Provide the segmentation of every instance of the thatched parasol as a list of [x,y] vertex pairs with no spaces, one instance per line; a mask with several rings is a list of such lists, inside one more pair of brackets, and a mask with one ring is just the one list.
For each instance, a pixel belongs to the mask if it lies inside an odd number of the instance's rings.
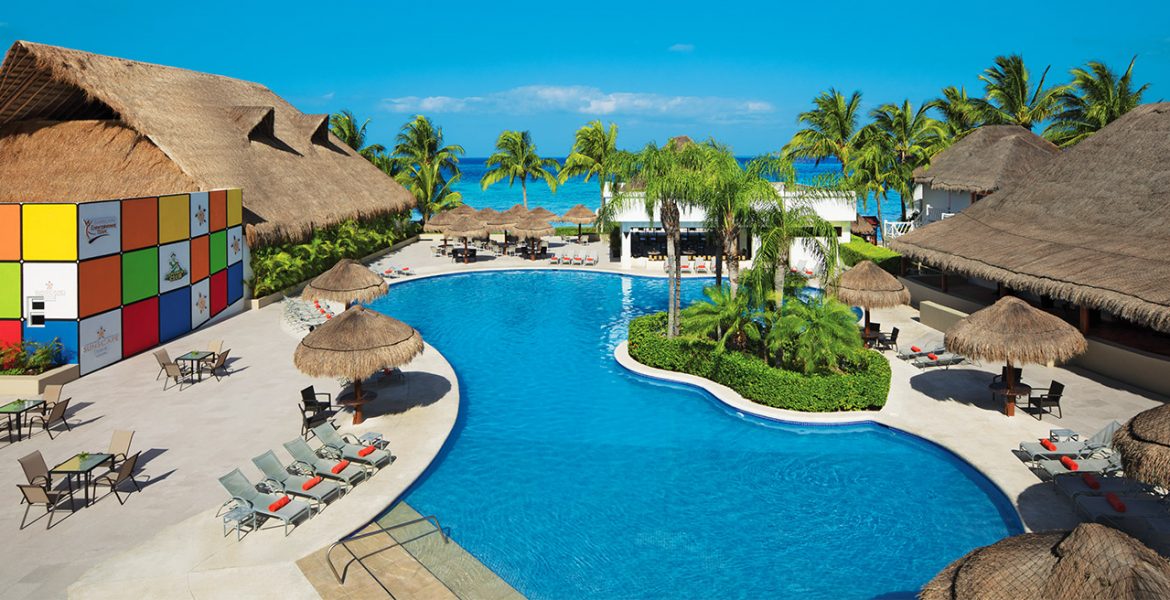
[[1170,486],[1170,403],[1139,413],[1114,434],[1113,440],[1114,448],[1120,452],[1125,474],[1130,477],[1152,484],[1164,487]]
[[504,237],[503,245],[506,252],[508,237],[508,230],[527,216],[527,212],[521,205],[516,205],[509,210],[502,212],[497,212],[492,216],[485,219],[485,223],[488,228],[493,230],[498,229],[503,231]]
[[1067,600],[1098,600],[1160,598],[1170,597],[1170,562],[1125,533],[1099,524],[1083,523],[1070,532],[1029,533],[1007,538],[992,545],[976,549],[949,565],[925,586],[919,596],[920,600],[962,600],[988,598]]
[[466,204],[460,204],[460,205],[449,210],[455,217],[464,216],[476,216],[479,212],[472,207]]
[[578,224],[578,240],[583,233],[581,228],[583,224],[593,223],[598,217],[583,204],[577,204],[560,217],[562,221]]
[[423,351],[423,341],[416,330],[402,322],[357,304],[315,329],[302,339],[294,354],[294,364],[300,371],[315,377],[345,377],[354,381],[354,424],[360,424],[364,419],[362,407],[364,400],[360,385],[363,379],[383,369],[397,367],[407,363]]
[[385,294],[388,288],[384,279],[357,261],[350,259],[341,259],[331,268],[315,278],[306,286],[302,294],[306,297],[321,300],[330,300],[344,303],[347,307],[354,302],[366,302],[371,301]]
[[950,328],[945,334],[944,343],[948,351],[987,361],[1005,361],[1008,367],[1006,381],[1009,393],[1013,388],[1012,364],[1063,362],[1085,352],[1088,344],[1077,329],[1055,316],[1035,308],[1019,298],[1005,296],[992,305],[969,315]]
[[[527,240],[538,240],[543,236],[554,234],[555,229],[545,220],[534,215],[530,215],[515,225],[513,230],[518,236]],[[529,256],[530,260],[535,260],[535,252],[530,251]]]
[[537,217],[544,220],[549,221],[556,219],[558,215],[542,207],[538,207],[529,211],[529,215]]
[[464,263],[469,263],[467,251],[469,238],[487,236],[488,232],[483,222],[476,217],[468,215],[464,215],[456,218],[445,230],[446,234],[452,237],[461,237],[464,241]]
[[443,233],[443,244],[445,247],[447,238],[446,229],[457,217],[451,210],[446,210],[433,215],[424,226],[424,231],[429,232],[439,232]]
[[862,260],[842,274],[832,289],[840,301],[862,307],[864,311],[864,330],[868,335],[870,322],[870,309],[892,307],[910,303],[910,291],[896,278],[869,260]]
[[494,209],[490,207],[486,207],[480,210],[475,214],[478,219],[486,224],[493,218],[499,215],[500,213]]

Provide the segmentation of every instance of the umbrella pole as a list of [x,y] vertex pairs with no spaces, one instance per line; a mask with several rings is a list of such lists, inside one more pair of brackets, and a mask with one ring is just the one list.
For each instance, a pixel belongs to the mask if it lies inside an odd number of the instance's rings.
[[577,240],[579,244],[581,243],[582,231],[582,224],[578,223],[578,240]]
[[468,251],[468,239],[466,236],[464,239],[464,264],[468,264],[469,262]]
[[868,307],[864,311],[864,331],[867,336],[869,334],[870,326],[870,311]]
[[361,379],[360,377],[354,380],[354,404],[353,425],[358,425],[364,422],[364,416],[363,407],[364,401],[362,398]]

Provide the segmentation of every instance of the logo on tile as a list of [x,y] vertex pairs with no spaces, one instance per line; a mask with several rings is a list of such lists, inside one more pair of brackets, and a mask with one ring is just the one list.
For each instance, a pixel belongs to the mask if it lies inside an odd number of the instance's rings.
[[197,298],[196,305],[198,309],[200,314],[206,314],[208,307],[208,298],[201,292],[197,292]]
[[118,349],[121,347],[121,338],[120,334],[107,335],[107,330],[103,327],[99,327],[95,332],[96,338],[92,341],[85,343],[82,348],[82,352],[88,355],[94,359],[99,359],[107,355],[110,351],[111,347]]
[[98,240],[113,234],[117,228],[117,219],[112,216],[99,216],[92,218],[84,219],[84,229],[88,244],[92,244]]
[[180,263],[175,253],[172,252],[169,260],[169,270],[165,276],[165,279],[172,282],[181,280],[186,276],[187,272]]
[[205,208],[201,205],[195,215],[195,217],[201,227],[207,223],[207,217]]
[[241,241],[239,235],[233,235],[232,238],[231,247],[234,254],[239,254],[241,250]]

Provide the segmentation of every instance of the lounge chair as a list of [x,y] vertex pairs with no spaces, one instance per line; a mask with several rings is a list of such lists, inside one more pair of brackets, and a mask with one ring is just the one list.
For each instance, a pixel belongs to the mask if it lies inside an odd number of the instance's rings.
[[943,367],[949,369],[949,366],[961,364],[967,361],[965,357],[957,354],[949,353],[945,353],[941,355],[928,354],[924,357],[918,358],[911,363],[921,369],[936,367]]
[[704,273],[704,274],[708,272],[706,262],[700,262],[695,265],[695,272],[698,273]]
[[356,437],[350,435],[344,436],[338,432],[332,423],[326,423],[313,428],[314,432],[325,447],[334,451],[338,457],[355,462],[365,464],[374,468],[382,468],[391,464],[395,458],[389,451],[370,446],[361,446]]
[[1046,393],[1038,395],[1030,395],[1028,399],[1028,404],[1029,408],[1036,407],[1036,419],[1041,420],[1044,413],[1052,414],[1052,409],[1055,408],[1057,412],[1057,418],[1062,418],[1062,412],[1060,403],[1064,388],[1063,384],[1053,380],[1048,388],[1033,388],[1033,391],[1042,391]]
[[875,343],[875,348],[882,350],[893,350],[897,351],[897,342],[899,335],[899,327],[894,327],[889,334],[880,333]]
[[[64,384],[53,384],[46,385],[42,397],[43,403],[40,408],[42,414],[48,414],[56,403],[61,402],[61,396]],[[68,397],[66,400],[72,399]]]
[[108,453],[113,455],[114,464],[127,459],[133,436],[135,432],[131,431],[117,430],[112,435],[111,441],[108,448]]
[[692,271],[691,264],[685,262],[680,264],[680,273],[685,274],[690,274]]
[[594,266],[597,262],[597,257],[594,255],[587,255],[584,260],[584,266]]
[[53,439],[52,426],[58,423],[64,424],[67,431],[71,431],[71,429],[65,415],[71,399],[68,398],[55,404],[52,409],[47,415],[39,414],[34,414],[28,417],[29,436],[31,436],[34,425],[39,422],[40,426],[48,433],[51,439]]
[[926,356],[929,354],[934,354],[939,355],[946,352],[945,346],[940,345],[927,349],[921,348],[917,346],[911,346],[909,352],[898,351],[897,356],[898,358],[904,360],[910,360]]
[[310,473],[341,482],[347,486],[352,486],[368,477],[366,470],[355,464],[350,464],[334,474],[333,470],[340,462],[332,459],[325,459],[318,457],[303,439],[297,438],[283,444],[283,446],[295,460],[294,466],[303,469],[302,475]]
[[1164,503],[1147,499],[1134,501],[1129,497],[1119,497],[1125,506],[1125,513],[1117,512],[1104,496],[1079,496],[1073,500],[1078,503],[1078,510],[1086,514],[1090,514],[1093,521],[1104,524],[1126,533],[1163,555],[1170,554],[1170,512]]
[[55,510],[64,498],[69,498],[71,508],[73,499],[71,491],[52,490],[48,486],[17,484],[22,493],[22,502],[28,503],[19,528],[23,530],[27,525],[26,521],[28,513],[32,506],[37,505],[45,507],[48,518],[46,529],[50,529],[52,525],[52,517]]
[[332,499],[339,497],[342,491],[341,485],[333,481],[325,481],[323,476],[310,476],[292,473],[283,465],[272,451],[268,451],[263,454],[252,459],[253,464],[267,477],[261,485],[267,485],[276,491],[305,498],[311,501],[318,513]]
[[209,373],[215,377],[217,381],[221,380],[222,376],[226,376],[228,373],[226,362],[230,354],[230,348],[217,354],[214,361],[205,363],[209,369]]
[[805,271],[806,265],[808,261],[807,260],[802,260],[797,264],[790,267],[791,272],[797,274],[803,275]]
[[1149,494],[1132,494],[1123,496],[1118,494],[1118,499],[1124,503],[1125,508],[1124,512],[1117,511],[1104,495],[1080,495],[1072,499],[1077,512],[1090,521],[1097,521],[1099,517],[1122,518],[1161,518],[1170,519],[1170,504],[1165,497]]
[[1113,453],[1107,457],[1101,458],[1070,459],[1077,463],[1077,468],[1074,472],[1064,464],[1063,459],[1044,459],[1036,461],[1035,468],[1050,478],[1069,473],[1082,473],[1105,474],[1113,473],[1121,470],[1122,466],[1119,453]]
[[[1053,482],[1055,487],[1067,497],[1072,498],[1081,495],[1103,495],[1107,493],[1114,493],[1120,495],[1130,495],[1148,493],[1152,490],[1151,486],[1133,479],[1117,476],[1097,476],[1093,474],[1081,473],[1069,473],[1054,477]],[[1090,486],[1089,481],[1093,482],[1097,487]]]
[[549,257],[549,264],[551,264],[555,265],[560,264],[561,257],[558,255],[554,254]]
[[1086,440],[1078,440],[1050,442],[1052,448],[1046,447],[1043,442],[1021,442],[1019,448],[1024,453],[1033,461],[1043,458],[1058,459],[1062,456],[1085,457],[1106,448],[1112,448],[1112,436],[1122,425],[1116,421],[1112,421],[1091,437]]
[[284,524],[285,536],[289,535],[290,527],[310,517],[312,513],[312,509],[307,503],[280,495],[261,493],[255,487],[238,468],[219,478],[220,483],[232,497],[224,506],[234,502],[252,509],[259,516],[281,520]]
[[584,263],[584,258],[578,254],[576,252],[572,258],[572,265],[577,266],[582,266]]
[[96,497],[96,488],[100,485],[110,486],[111,490],[120,504],[124,504],[124,499],[118,494],[118,487],[127,481],[131,482],[136,490],[142,492],[138,483],[134,478],[133,473],[140,453],[135,453],[124,460],[121,465],[115,468],[111,468],[107,473],[95,477],[92,483]]

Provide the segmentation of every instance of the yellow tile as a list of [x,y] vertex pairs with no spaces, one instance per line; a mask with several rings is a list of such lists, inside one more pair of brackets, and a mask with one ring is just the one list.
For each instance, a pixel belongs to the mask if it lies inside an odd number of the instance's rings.
[[77,259],[77,207],[73,204],[25,204],[23,208],[22,247],[24,260],[43,260],[72,261]]
[[242,224],[242,189],[229,189],[227,192],[227,224],[229,227]]
[[184,195],[163,196],[159,198],[159,243],[161,244],[188,239],[190,235],[189,220],[190,216],[189,195]]

